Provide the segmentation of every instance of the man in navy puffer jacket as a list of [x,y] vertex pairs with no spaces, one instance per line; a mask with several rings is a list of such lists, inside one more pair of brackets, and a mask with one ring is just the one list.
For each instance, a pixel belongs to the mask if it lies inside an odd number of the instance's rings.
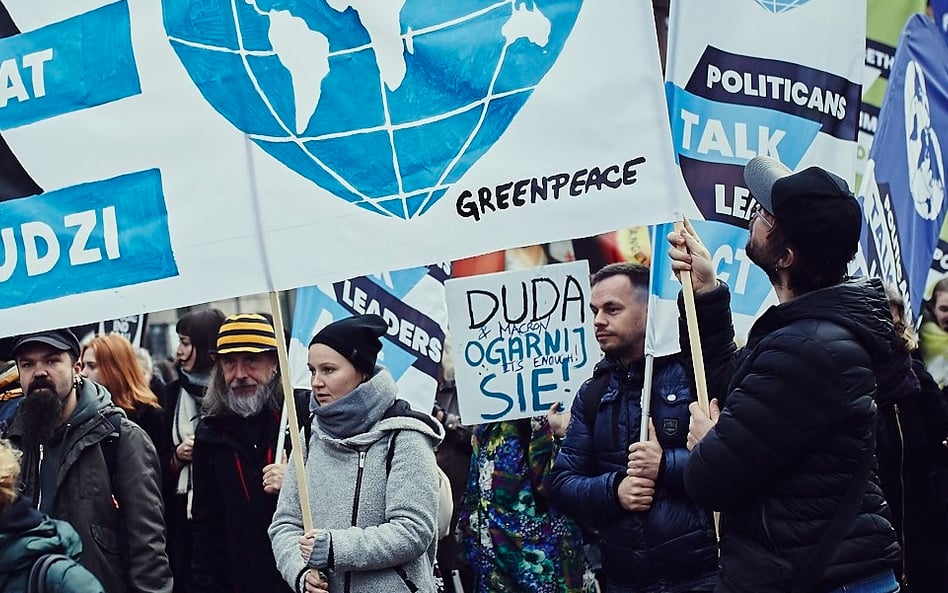
[[687,376],[676,355],[655,359],[650,402],[653,425],[648,442],[639,442],[644,371],[644,345],[649,269],[635,264],[611,264],[593,276],[591,302],[597,339],[606,357],[597,365],[593,378],[584,384],[573,403],[569,428],[551,473],[551,489],[562,510],[597,535],[607,593],[681,593],[714,589],[717,553],[712,517],[686,497],[682,471],[687,457],[688,404],[693,399]]

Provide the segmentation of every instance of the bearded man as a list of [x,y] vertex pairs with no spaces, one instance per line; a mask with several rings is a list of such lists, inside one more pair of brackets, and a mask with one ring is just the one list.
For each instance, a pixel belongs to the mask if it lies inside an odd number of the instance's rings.
[[21,451],[21,491],[39,510],[57,519],[68,521],[80,535],[82,542],[81,564],[94,574],[109,593],[142,592],[171,593],[172,578],[166,553],[158,457],[151,440],[139,426],[129,420],[121,409],[113,405],[107,389],[79,375],[79,342],[69,329],[39,332],[17,338],[13,351],[25,397],[4,436]]
[[203,403],[204,417],[197,428],[192,456],[193,482],[192,526],[193,530],[192,593],[252,591],[290,592],[276,567],[267,530],[270,525],[285,472],[282,453],[276,450],[283,399],[277,354],[277,344],[273,326],[264,316],[253,314],[239,314],[228,317],[220,327],[215,352],[215,364]]

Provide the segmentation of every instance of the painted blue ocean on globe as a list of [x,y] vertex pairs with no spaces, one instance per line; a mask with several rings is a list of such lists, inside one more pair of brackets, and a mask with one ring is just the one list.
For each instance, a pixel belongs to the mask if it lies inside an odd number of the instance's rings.
[[756,2],[769,11],[776,13],[786,12],[807,3],[810,0],[756,0]]
[[197,87],[211,106],[276,160],[342,199],[382,215],[409,218],[425,213],[491,146],[505,130],[558,57],[576,21],[583,0],[381,0],[162,0],[165,27],[169,41]]

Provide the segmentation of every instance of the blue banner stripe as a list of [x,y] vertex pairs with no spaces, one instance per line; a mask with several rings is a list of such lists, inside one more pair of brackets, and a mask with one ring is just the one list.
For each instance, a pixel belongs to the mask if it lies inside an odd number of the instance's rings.
[[37,30],[0,40],[0,129],[9,129],[139,94],[141,89],[132,46],[128,2],[121,1]]
[[0,244],[3,248],[0,262],[0,309],[53,299],[69,295],[138,284],[178,275],[171,247],[166,208],[159,171],[154,169],[0,203]]
[[791,168],[795,168],[820,131],[819,123],[770,109],[751,106],[722,103],[699,97],[668,82],[666,89],[674,145],[677,153],[698,160],[721,163],[742,165],[755,156],[766,155],[776,158]]

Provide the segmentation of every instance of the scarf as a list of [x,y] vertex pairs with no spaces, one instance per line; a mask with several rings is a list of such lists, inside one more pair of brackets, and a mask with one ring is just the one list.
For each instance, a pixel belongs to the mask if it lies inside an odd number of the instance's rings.
[[[205,391],[210,379],[209,373],[199,373],[189,372],[179,368],[179,380],[181,387],[174,411],[174,419],[172,423],[172,444],[175,449],[186,439],[194,436],[197,425],[200,418],[200,411]],[[176,491],[179,494],[187,495],[187,516],[191,518],[191,505],[193,496],[191,466],[190,462],[180,468]]]
[[394,381],[389,373],[377,367],[375,375],[370,379],[339,399],[329,404],[315,407],[314,413],[320,429],[333,438],[344,439],[366,432],[379,421],[395,399],[396,389]]
[[922,357],[927,369],[940,387],[944,387],[948,380],[948,333],[941,329],[936,322],[926,321],[921,324],[919,334]]

